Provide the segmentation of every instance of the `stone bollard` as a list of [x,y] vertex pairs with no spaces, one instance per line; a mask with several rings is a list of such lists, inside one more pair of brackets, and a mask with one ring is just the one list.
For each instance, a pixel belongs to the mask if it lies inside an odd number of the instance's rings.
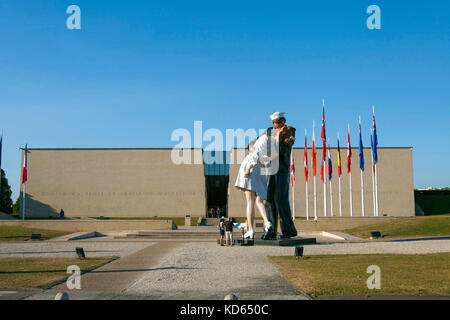
[[191,217],[188,213],[185,217],[185,226],[191,226]]
[[232,294],[229,294],[225,296],[224,300],[238,300],[238,297],[236,295]]
[[69,300],[69,296],[68,293],[64,292],[58,292],[55,297],[54,300]]

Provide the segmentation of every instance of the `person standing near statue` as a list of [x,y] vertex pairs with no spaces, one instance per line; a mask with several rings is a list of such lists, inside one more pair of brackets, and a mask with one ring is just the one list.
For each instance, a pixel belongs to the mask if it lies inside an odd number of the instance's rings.
[[223,241],[225,233],[225,226],[224,228],[225,217],[222,216],[220,219],[218,226],[220,234],[220,237],[219,242],[220,246],[223,246]]
[[268,128],[265,133],[269,136],[279,134],[279,164],[278,171],[269,177],[267,201],[269,205],[268,218],[273,227],[263,234],[262,240],[272,240],[277,238],[278,218],[280,219],[280,225],[282,234],[281,238],[289,238],[297,236],[297,232],[292,219],[289,198],[289,188],[290,158],[292,147],[295,141],[295,128],[286,125],[285,112],[275,112],[270,116],[273,126]]
[[233,224],[232,219],[233,218],[229,217],[228,218],[224,223],[226,238],[226,240],[225,241],[228,246],[233,246]]

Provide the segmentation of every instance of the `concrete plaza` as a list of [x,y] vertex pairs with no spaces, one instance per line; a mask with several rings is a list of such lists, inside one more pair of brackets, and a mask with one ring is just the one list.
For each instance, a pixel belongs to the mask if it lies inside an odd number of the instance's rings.
[[[56,241],[0,243],[0,258],[13,257],[75,257],[75,247],[83,247],[87,257],[116,256],[120,258],[81,277],[81,290],[68,290],[65,283],[46,291],[33,289],[0,288],[0,299],[14,298],[19,299],[53,299],[57,291],[67,291],[72,299],[181,299],[185,300],[210,299],[222,300],[225,295],[233,293],[241,299],[310,299],[307,295],[297,291],[285,280],[281,274],[268,260],[267,256],[293,256],[294,247],[255,246],[251,247],[234,246],[230,247],[222,247],[208,239],[201,240],[161,239],[156,240],[116,239],[109,236],[76,241]],[[342,241],[338,242],[320,241],[315,245],[304,245],[304,255],[333,254],[358,254],[391,253],[400,254],[450,252],[450,239],[446,238],[399,241]]]

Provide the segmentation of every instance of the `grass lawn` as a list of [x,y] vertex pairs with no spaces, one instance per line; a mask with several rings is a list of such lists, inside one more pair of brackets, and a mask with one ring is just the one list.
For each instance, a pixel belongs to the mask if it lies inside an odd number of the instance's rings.
[[[185,218],[168,218],[166,219],[173,220],[176,226],[185,226]],[[199,217],[191,217],[191,226],[197,226],[198,221]]]
[[52,238],[61,236],[72,233],[67,231],[60,231],[40,229],[30,228],[11,226],[0,226],[0,242],[9,241],[25,241],[30,239],[31,234],[36,233],[34,234],[40,233],[43,240],[46,240]]
[[[302,258],[290,257],[269,257],[270,261],[275,265],[289,282],[297,289],[314,296],[379,293],[396,294],[411,294],[415,295],[426,294],[450,295],[450,253],[441,253],[439,254],[415,255],[381,254],[361,255],[330,255],[306,256]],[[371,265],[378,265],[381,270],[381,289],[371,290],[367,288],[366,282],[370,274],[366,273],[367,267]]]
[[420,236],[439,236],[450,235],[450,215],[438,215],[434,216],[421,216],[409,218],[403,218],[389,222],[364,226],[350,229],[342,230],[345,232],[363,238],[370,238],[370,231],[379,231],[386,237]]
[[0,287],[28,287],[46,289],[63,282],[71,275],[67,273],[67,267],[71,265],[76,265],[80,267],[82,273],[88,272],[105,264],[115,259],[107,256],[100,258],[89,258],[81,260],[77,258],[0,258]]

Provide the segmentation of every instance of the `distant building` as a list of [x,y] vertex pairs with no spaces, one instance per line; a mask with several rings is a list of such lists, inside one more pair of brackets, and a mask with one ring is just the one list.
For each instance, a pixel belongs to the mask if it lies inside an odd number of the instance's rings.
[[426,188],[422,188],[416,189],[422,191],[430,190],[434,190],[434,188],[432,187],[428,187]]
[[[58,217],[62,207],[67,217],[184,217],[187,212],[194,217],[206,217],[210,208],[220,208],[221,215],[237,217],[245,217],[245,201],[244,194],[233,186],[239,169],[238,154],[242,158],[246,151],[242,149],[234,149],[230,152],[222,152],[219,157],[213,153],[204,152],[200,149],[182,149],[175,152],[183,152],[193,159],[199,156],[200,164],[174,164],[171,160],[172,148],[123,149],[38,149],[28,149],[28,173],[26,207],[26,217]],[[378,179],[380,216],[414,216],[414,199],[412,153],[412,148],[379,148]],[[303,169],[303,148],[294,148],[296,168],[295,203],[297,217],[305,217],[305,183]],[[361,191],[357,149],[354,149],[352,160],[353,214],[356,218],[361,215]],[[365,148],[366,168],[364,175],[365,205],[366,216],[373,216],[372,188],[371,151]],[[345,168],[346,152],[341,150],[343,172],[341,180],[343,216],[349,216],[349,187],[348,175]],[[336,156],[336,150],[332,149],[332,159],[334,168],[333,183],[333,204],[335,217],[339,214],[338,186]],[[317,186],[317,199],[318,217],[323,216],[323,188],[318,169]],[[314,216],[312,170],[309,170],[309,215]],[[210,157],[223,159],[218,163],[211,163]],[[321,150],[317,150],[317,157],[321,160]],[[311,160],[311,149],[308,155]]]

